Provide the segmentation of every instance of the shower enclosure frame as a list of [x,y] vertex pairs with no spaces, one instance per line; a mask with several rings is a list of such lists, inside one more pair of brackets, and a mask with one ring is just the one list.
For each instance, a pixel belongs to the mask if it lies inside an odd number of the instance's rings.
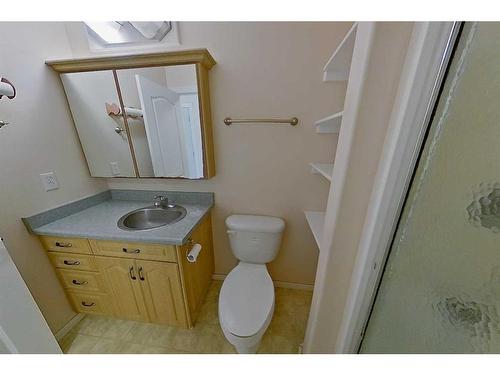
[[346,302],[340,331],[336,338],[335,353],[356,353],[361,343],[394,234],[402,208],[433,112],[461,27],[462,22],[416,22],[413,30],[392,113],[365,220]]

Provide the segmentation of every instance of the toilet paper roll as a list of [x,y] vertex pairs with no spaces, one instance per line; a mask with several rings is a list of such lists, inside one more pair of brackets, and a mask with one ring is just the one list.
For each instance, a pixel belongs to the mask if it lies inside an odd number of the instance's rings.
[[188,262],[192,263],[196,262],[197,258],[199,255],[202,249],[202,247],[200,244],[196,243],[197,244],[194,244],[192,248],[187,254],[187,258]]

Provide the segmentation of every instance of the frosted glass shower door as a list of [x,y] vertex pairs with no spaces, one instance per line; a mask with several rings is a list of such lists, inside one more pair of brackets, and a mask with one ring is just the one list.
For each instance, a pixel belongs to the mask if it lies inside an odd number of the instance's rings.
[[363,353],[500,353],[500,23],[478,23],[465,25],[450,66],[398,226],[360,350]]

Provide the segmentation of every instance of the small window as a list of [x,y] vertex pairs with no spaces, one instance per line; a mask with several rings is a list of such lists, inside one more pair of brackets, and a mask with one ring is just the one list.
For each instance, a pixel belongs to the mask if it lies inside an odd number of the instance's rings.
[[90,44],[97,44],[100,48],[127,46],[139,45],[157,43],[163,40],[167,34],[171,32],[173,27],[172,22],[168,21],[140,22],[138,21],[110,21],[106,22],[85,22],[85,26]]

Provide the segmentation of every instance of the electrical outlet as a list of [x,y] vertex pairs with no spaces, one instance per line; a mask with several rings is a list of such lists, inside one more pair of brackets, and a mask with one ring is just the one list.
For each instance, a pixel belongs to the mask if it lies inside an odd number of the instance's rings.
[[117,176],[121,174],[119,167],[117,162],[110,162],[111,172],[113,176]]
[[59,185],[55,172],[50,172],[46,173],[40,174],[40,178],[44,187],[46,191],[49,191],[54,190],[59,188]]

